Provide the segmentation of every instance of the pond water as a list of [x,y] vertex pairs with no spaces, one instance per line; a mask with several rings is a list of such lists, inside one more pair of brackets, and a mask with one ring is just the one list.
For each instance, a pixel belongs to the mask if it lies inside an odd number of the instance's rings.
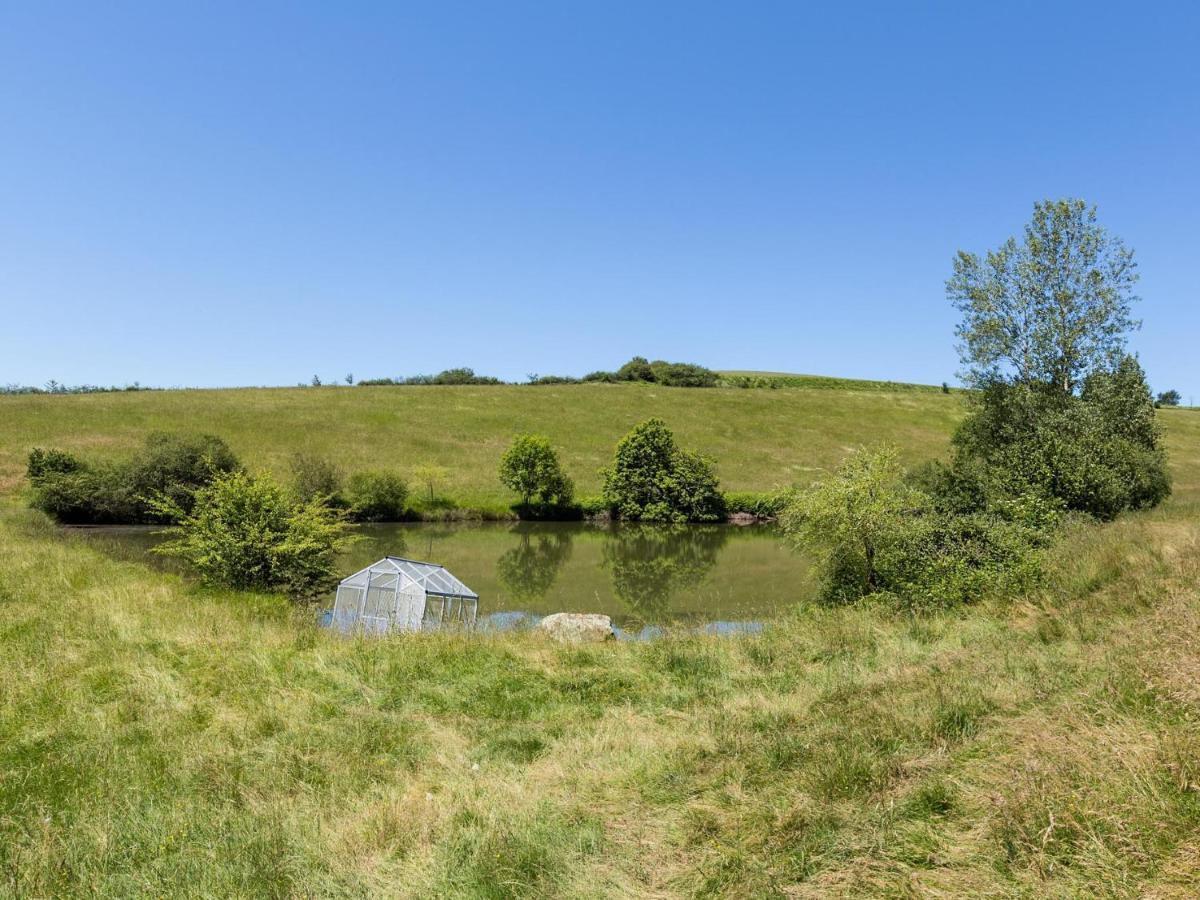
[[[664,626],[689,626],[720,631],[754,629],[764,620],[814,594],[814,583],[809,561],[789,547],[779,533],[771,526],[660,526],[577,523],[521,523],[446,524],[416,523],[363,526],[357,529],[358,539],[345,554],[340,567],[347,575],[389,554],[443,564],[480,595],[477,621],[482,628],[521,627],[555,611],[590,612],[608,614],[624,636],[647,635]],[[181,572],[180,564],[147,552],[162,539],[153,529],[137,528],[72,529],[72,534],[118,556]]]

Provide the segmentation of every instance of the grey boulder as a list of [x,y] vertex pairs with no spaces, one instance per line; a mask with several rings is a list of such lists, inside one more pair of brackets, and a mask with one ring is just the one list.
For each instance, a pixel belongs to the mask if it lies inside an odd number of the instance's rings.
[[616,639],[609,616],[597,614],[567,613],[556,613],[545,617],[538,623],[537,630],[559,641],[573,643],[601,642]]

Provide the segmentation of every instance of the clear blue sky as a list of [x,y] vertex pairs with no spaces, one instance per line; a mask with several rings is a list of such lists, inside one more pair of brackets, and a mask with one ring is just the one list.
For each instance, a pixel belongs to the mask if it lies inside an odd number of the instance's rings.
[[1133,339],[1155,386],[1200,395],[1196,361],[1200,319],[1200,17],[1193,4],[926,4],[438,2],[427,3],[4,3],[0,24],[0,382],[140,382],[161,385],[293,384],[311,377],[406,375],[462,365],[506,378],[614,367],[633,354],[736,367],[940,383],[958,368],[944,286],[956,248],[986,250],[1021,228],[1036,198],[1078,195],[1099,205],[1102,221],[1139,251],[1144,330]]

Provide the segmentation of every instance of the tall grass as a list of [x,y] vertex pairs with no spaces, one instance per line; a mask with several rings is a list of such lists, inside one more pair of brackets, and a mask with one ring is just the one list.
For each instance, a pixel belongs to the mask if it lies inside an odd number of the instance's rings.
[[[433,634],[358,642],[317,630],[311,614],[272,596],[212,591],[70,539],[9,495],[0,509],[0,895],[550,897],[641,896],[1191,896],[1200,852],[1200,701],[1198,459],[1195,428],[1182,412],[1166,418],[1178,494],[1162,510],[1068,533],[1054,552],[1049,582],[1020,603],[913,617],[867,606],[794,608],[759,634],[727,639],[679,633],[648,643],[565,649],[524,635],[465,638]],[[256,445],[234,427],[229,435],[265,452],[294,428],[279,421]],[[52,414],[21,426],[66,440]],[[142,409],[125,434],[162,419]],[[100,448],[105,431],[73,437]],[[6,454],[29,439],[6,433]]]

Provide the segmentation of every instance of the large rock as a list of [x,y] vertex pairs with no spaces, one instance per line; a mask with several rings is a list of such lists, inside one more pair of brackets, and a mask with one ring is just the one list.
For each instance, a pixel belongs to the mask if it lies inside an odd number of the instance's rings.
[[610,617],[598,614],[564,613],[555,613],[542,619],[536,628],[558,641],[574,643],[599,642],[615,639]]

